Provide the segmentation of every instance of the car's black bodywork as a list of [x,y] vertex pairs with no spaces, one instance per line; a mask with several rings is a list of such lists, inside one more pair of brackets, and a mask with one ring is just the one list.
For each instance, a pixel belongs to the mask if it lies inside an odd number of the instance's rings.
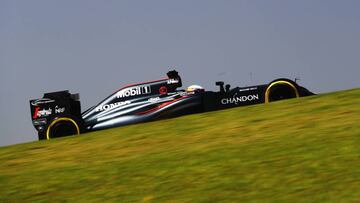
[[224,82],[217,82],[216,85],[220,86],[220,91],[216,92],[208,91],[203,91],[203,89],[195,89],[191,91],[180,90],[176,89],[182,86],[182,82],[180,77],[176,71],[170,71],[165,79],[137,84],[127,86],[117,91],[98,104],[81,113],[78,94],[71,94],[67,91],[48,93],[44,94],[42,99],[30,100],[31,113],[33,124],[37,131],[40,139],[47,139],[97,130],[137,123],[151,121],[164,118],[174,117],[187,114],[204,112],[235,107],[269,102],[284,99],[313,95],[314,94],[291,80],[285,79],[279,79],[265,85],[252,86],[248,87],[237,87],[230,90],[230,85],[224,86]]

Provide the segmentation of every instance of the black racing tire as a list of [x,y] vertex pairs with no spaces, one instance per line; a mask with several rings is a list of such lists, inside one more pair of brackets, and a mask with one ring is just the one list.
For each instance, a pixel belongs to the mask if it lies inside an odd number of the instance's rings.
[[47,130],[46,133],[46,139],[50,139],[68,136],[81,134],[80,133],[80,129],[78,124],[74,119],[63,117],[56,119],[49,125]]
[[299,97],[299,92],[297,88],[297,85],[289,81],[283,81],[279,80],[281,81],[277,81],[270,84],[266,90],[265,97],[265,101],[266,103],[271,102],[287,99],[295,98]]

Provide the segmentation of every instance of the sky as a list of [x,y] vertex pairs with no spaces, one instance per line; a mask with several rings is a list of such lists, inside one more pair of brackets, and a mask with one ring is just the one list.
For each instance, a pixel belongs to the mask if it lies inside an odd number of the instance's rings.
[[45,92],[69,90],[73,93],[80,93],[81,102],[83,111],[100,101],[124,85],[163,78],[168,70],[174,69],[178,70],[183,79],[184,87],[194,84],[202,85],[207,90],[216,90],[215,81],[222,80],[234,86],[266,84],[279,77],[300,78],[299,83],[317,94],[360,87],[360,0],[304,0],[300,1],[278,0],[151,0],[108,0],[104,1],[86,0],[0,0],[0,146],[9,145],[37,140],[37,134],[31,123],[29,100],[42,97]]

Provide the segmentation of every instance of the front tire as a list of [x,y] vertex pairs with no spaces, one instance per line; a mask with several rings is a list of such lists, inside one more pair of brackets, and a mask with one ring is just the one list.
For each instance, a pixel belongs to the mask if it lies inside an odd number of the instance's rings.
[[299,93],[297,87],[298,86],[291,81],[281,80],[279,80],[271,83],[266,90],[265,95],[265,103],[267,103],[280,100],[293,98],[297,98],[299,97]]
[[61,117],[54,120],[53,121],[49,126],[47,129],[46,134],[46,139],[51,139],[55,138],[68,136],[73,135],[79,135],[80,133],[80,129],[78,123],[74,120],[70,118],[65,117]]

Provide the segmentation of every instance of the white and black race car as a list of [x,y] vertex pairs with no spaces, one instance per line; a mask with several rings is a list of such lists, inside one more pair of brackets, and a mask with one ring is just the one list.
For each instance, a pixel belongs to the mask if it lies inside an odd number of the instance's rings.
[[33,125],[38,132],[38,136],[39,140],[60,137],[131,124],[152,121],[159,119],[174,117],[188,114],[197,113],[248,105],[271,102],[279,100],[299,97],[313,95],[313,93],[289,79],[278,79],[273,81],[268,84],[255,86],[230,88],[230,85],[226,85],[222,82],[215,82],[220,89],[218,92],[209,91],[205,91],[201,86],[193,85],[184,90],[178,90],[182,85],[181,78],[175,70],[167,73],[167,78],[159,80],[125,86],[94,106],[82,113],[78,94],[71,94],[67,91],[47,93],[40,99],[30,100],[31,113]]

